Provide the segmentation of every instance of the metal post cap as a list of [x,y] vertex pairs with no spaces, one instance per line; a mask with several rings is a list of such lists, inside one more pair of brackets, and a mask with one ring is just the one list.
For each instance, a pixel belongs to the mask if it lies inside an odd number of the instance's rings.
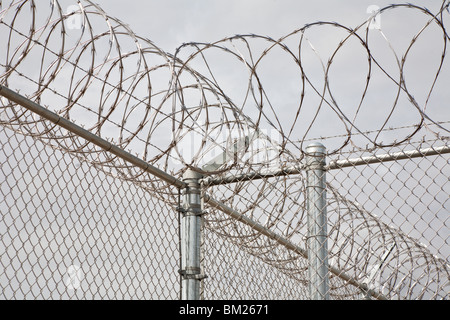
[[191,169],[187,169],[184,173],[183,176],[183,180],[190,179],[192,179],[197,180],[202,178],[204,176],[199,172],[195,171]]
[[318,142],[316,142],[309,144],[306,148],[306,153],[309,154],[325,154],[326,152],[326,147],[322,144]]

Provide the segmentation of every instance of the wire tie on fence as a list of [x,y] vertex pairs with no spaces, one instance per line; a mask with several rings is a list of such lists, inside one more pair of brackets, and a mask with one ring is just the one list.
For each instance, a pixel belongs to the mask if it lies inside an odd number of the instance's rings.
[[195,208],[190,208],[186,209],[182,207],[176,207],[176,211],[179,212],[185,216],[202,216],[209,213],[205,210],[199,210]]
[[201,281],[202,280],[208,278],[208,276],[204,274],[191,274],[186,272],[188,271],[184,270],[181,270],[181,269],[177,272],[185,279],[193,279]]
[[186,213],[186,210],[183,208],[178,206],[175,208],[177,212],[184,214]]

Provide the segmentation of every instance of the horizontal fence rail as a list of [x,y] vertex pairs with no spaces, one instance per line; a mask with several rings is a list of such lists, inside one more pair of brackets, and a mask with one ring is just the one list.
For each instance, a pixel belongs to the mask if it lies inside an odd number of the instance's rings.
[[343,160],[331,161],[326,167],[327,170],[332,170],[355,166],[372,164],[379,163],[402,160],[431,156],[450,153],[450,146],[447,145],[438,147],[427,148],[416,150],[411,150],[392,153],[349,159]]
[[[385,154],[342,160],[334,160],[324,167],[327,170],[332,170],[355,166],[379,163],[417,158],[450,153],[450,146],[446,145],[444,146],[415,150],[411,150]],[[203,183],[210,186],[262,179],[274,177],[280,177],[303,173],[306,167],[303,165],[299,165],[263,173],[255,172],[244,174],[229,175],[216,177],[209,177],[202,179]]]
[[153,166],[131,154],[116,146],[96,135],[66,119],[47,109],[6,87],[0,84],[0,95],[22,106],[61,127],[73,133],[98,146],[104,150],[113,154],[120,158],[149,173],[178,188],[186,188],[186,183]]

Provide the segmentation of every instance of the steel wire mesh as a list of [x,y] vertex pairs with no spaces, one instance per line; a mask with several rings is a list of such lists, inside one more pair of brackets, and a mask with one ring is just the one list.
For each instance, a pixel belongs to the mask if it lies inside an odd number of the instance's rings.
[[[340,168],[327,171],[328,264],[343,273],[392,299],[447,299],[449,282],[448,241],[449,230],[448,203],[448,155],[438,155],[432,156]],[[240,174],[233,183],[206,186],[206,191],[227,205],[244,214],[263,226],[306,250],[308,238],[305,175],[301,173],[281,177],[239,181]],[[211,232],[230,238],[230,242],[267,264],[271,265],[296,280],[307,292],[307,257],[295,253],[275,242],[268,241],[266,237],[249,227],[211,207],[205,219]],[[365,296],[364,291],[357,288],[350,282],[339,279],[338,274],[330,274],[330,298],[335,299],[358,299]],[[448,138],[410,142],[386,149],[366,151],[369,155],[415,150],[432,147],[448,146]],[[360,158],[364,153],[352,150],[341,154],[332,161]]]
[[[362,281],[371,282],[372,286],[379,288],[395,299],[448,299],[449,273],[449,219],[448,212],[449,164],[448,155],[438,155],[367,165],[355,166],[329,171],[329,186],[335,200],[328,206],[331,210],[329,236],[333,245],[330,249],[330,256],[335,255],[333,262],[343,269],[354,268],[354,272]],[[407,143],[403,145],[376,151],[371,154],[387,153],[428,148],[436,148],[443,145],[448,146],[448,138],[428,140],[425,136],[421,141]],[[340,156],[355,158],[354,151]],[[353,257],[355,261],[353,266],[348,261]],[[362,156],[362,152],[357,152],[358,156]]]
[[[204,204],[203,270],[209,277],[202,281],[203,298],[309,298],[308,249],[305,148],[312,141],[321,141],[327,149],[327,162],[448,145],[448,109],[439,104],[446,100],[448,1],[435,12],[413,4],[393,4],[377,10],[377,15],[354,27],[323,21],[310,23],[278,39],[252,34],[238,35],[209,43],[185,43],[170,55],[149,40],[135,34],[126,24],[110,16],[90,1],[4,1],[0,14],[0,41],[6,45],[0,52],[0,83],[18,92],[179,179],[187,168],[204,173],[203,191],[270,232],[270,236],[210,205]],[[180,190],[3,98],[0,102],[1,143],[1,232],[2,298],[178,298],[179,261],[177,213]],[[329,296],[333,299],[355,299],[375,297],[366,290],[375,290],[390,299],[448,299],[449,272],[448,225],[448,155],[437,155],[327,170],[328,262],[331,267]],[[382,14],[385,27],[371,30],[371,21]],[[277,237],[290,243],[290,249],[280,244]],[[404,20],[399,24],[393,23],[400,15]],[[78,284],[82,290],[69,289]],[[320,39],[328,39],[326,48]]]
[[32,137],[22,135],[4,126],[0,126],[1,155],[0,176],[1,211],[0,226],[0,263],[1,267],[0,282],[1,299],[177,299],[179,294],[178,261],[179,257],[177,217],[173,206],[153,195],[139,185],[103,171],[94,164],[88,162],[77,154],[71,154],[51,147]]

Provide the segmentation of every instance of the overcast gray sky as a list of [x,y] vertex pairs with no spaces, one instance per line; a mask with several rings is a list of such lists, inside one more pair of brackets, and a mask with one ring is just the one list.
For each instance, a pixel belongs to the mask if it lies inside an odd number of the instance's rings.
[[[307,30],[305,34],[308,40],[302,42],[301,57],[298,49],[301,33],[283,41],[301,62],[301,67],[285,52],[279,48],[272,50],[258,64],[256,71],[265,95],[265,101],[248,100],[249,69],[231,54],[208,49],[205,54],[208,60],[208,69],[199,55],[189,62],[190,67],[214,81],[239,110],[251,118],[256,118],[262,109],[267,118],[265,123],[258,123],[260,129],[270,129],[274,127],[284,135],[292,133],[288,138],[294,141],[346,134],[349,127],[355,126],[362,131],[375,131],[386,128],[410,126],[420,123],[421,114],[404,92],[399,92],[396,82],[400,77],[400,70],[397,64],[407,52],[406,64],[403,69],[406,87],[420,106],[432,120],[441,121],[450,118],[450,109],[447,104],[450,94],[446,87],[450,81],[450,69],[446,60],[440,71],[439,81],[433,86],[433,94],[428,98],[445,46],[442,30],[432,22],[409,50],[410,42],[431,17],[406,7],[382,12],[380,21],[381,31],[372,29],[369,33],[370,52],[382,68],[371,65],[369,89],[361,101],[369,71],[367,52],[359,40],[353,36],[340,48],[338,43],[349,35],[347,31],[329,26],[316,26]],[[129,25],[136,34],[151,41],[164,51],[173,54],[181,44],[191,42],[214,42],[236,34],[257,34],[277,39],[316,21],[334,21],[353,29],[369,19],[368,7],[374,5],[381,8],[391,3],[387,1],[359,0],[339,1],[245,0],[210,1],[204,0],[133,1],[96,0],[106,13]],[[30,76],[34,71],[39,78],[37,65],[42,54],[37,45],[17,70]],[[96,66],[106,58],[111,64],[117,53],[108,51],[109,43],[98,40],[95,47]],[[167,90],[171,73],[167,70],[165,77],[158,77],[158,72],[152,72],[152,93]],[[79,102],[96,109],[99,102],[95,84],[91,84]],[[263,49],[270,47],[270,43],[264,39],[250,39],[252,56],[258,59]],[[238,41],[220,44],[249,61],[249,51]],[[15,27],[28,33],[31,17],[28,8],[21,11]],[[66,92],[69,68],[60,71],[61,81],[51,81],[55,91]],[[135,44],[129,36],[118,37],[121,53],[135,50]],[[50,10],[50,1],[39,2],[37,29]],[[443,1],[417,1],[412,4],[426,7],[432,12],[437,12]],[[65,49],[68,55],[71,41],[77,41],[81,29],[67,30]],[[127,119],[126,127],[133,131],[142,119],[140,113],[135,111]],[[92,32],[100,35],[107,30],[103,18],[93,19]],[[99,74],[97,86],[102,86],[104,77],[114,86],[119,70],[107,74]],[[123,59],[125,74],[135,75],[137,62],[132,59]],[[84,109],[76,115],[76,108],[72,108],[71,117],[92,126],[93,117],[86,119]],[[60,33],[53,32],[49,44],[57,53],[61,45]],[[11,76],[8,83],[16,90],[33,89],[20,78],[16,84]],[[76,64],[79,68],[88,68],[92,60],[87,50]],[[388,143],[405,137],[412,131],[408,129],[393,136],[380,139]],[[109,119],[121,123],[125,106],[119,106]],[[184,104],[195,108],[203,94],[198,89],[192,99]],[[340,51],[334,57],[325,81],[324,67],[338,46]],[[74,0],[59,0],[62,11],[67,13]],[[181,49],[178,58],[185,59],[193,52],[191,47]],[[150,137],[163,140],[173,132],[169,130],[159,136],[154,130]],[[161,63],[154,54],[146,57],[150,66]],[[133,92],[141,97],[148,95],[148,86],[142,86],[142,92]],[[325,92],[326,103],[320,98],[327,82],[331,95]],[[348,118],[344,121],[337,116],[335,106]],[[310,81],[302,92],[302,74]],[[172,103],[168,101],[163,112],[172,113]],[[211,108],[209,113],[221,116],[224,111]],[[111,133],[112,138],[117,138],[116,127]],[[181,85],[189,85],[194,79],[190,78]],[[360,28],[359,36],[364,37],[364,28]],[[105,125],[101,134],[109,134]],[[23,41],[16,34],[13,41]],[[213,96],[206,103],[216,103]],[[51,101],[56,106],[66,102]],[[108,106],[115,101],[101,102]],[[360,145],[366,145],[367,141],[361,141]],[[298,117],[293,116],[301,109]],[[396,51],[394,55],[389,45]],[[79,79],[71,79],[75,84]]]
[[[253,33],[270,36],[276,38],[284,35],[309,23],[317,21],[333,21],[354,27],[368,18],[367,9],[370,5],[377,5],[383,7],[393,3],[406,3],[402,1],[374,0],[346,0],[342,1],[326,0],[309,1],[299,0],[172,0],[159,1],[135,0],[130,1],[116,0],[95,1],[110,15],[116,17],[130,25],[135,32],[154,41],[156,45],[170,51],[185,42],[195,41],[202,42],[209,42],[237,34]],[[424,1],[412,0],[407,2],[421,6],[425,6],[433,12],[441,6],[441,1]]]
[[[367,12],[367,8],[372,5],[383,7],[393,3],[406,3],[402,1],[356,0],[337,1],[327,0],[309,1],[287,0],[235,0],[219,1],[197,0],[188,1],[184,0],[152,1],[137,0],[125,2],[119,0],[96,1],[109,14],[128,24],[138,35],[148,38],[165,51],[173,53],[179,45],[189,42],[213,42],[229,36],[250,33],[278,38],[302,27],[306,24],[318,21],[334,21],[353,28],[361,24],[370,16]],[[415,45],[413,52],[408,54],[407,82],[415,98],[424,103],[433,78],[436,72],[443,46],[442,33],[430,28],[430,32],[420,40],[424,43]],[[412,38],[420,29],[426,20],[409,9],[386,11],[381,17],[381,28],[401,58]],[[358,65],[358,59],[365,59],[363,52],[353,52],[351,48],[339,57],[345,60],[341,65],[339,61],[332,66],[347,80],[340,83],[336,81],[332,84],[337,99],[344,95],[357,95],[338,87],[342,83],[354,85],[348,81],[354,81],[356,85],[363,84],[367,65]],[[398,74],[398,68],[395,64],[392,53],[377,31],[371,35],[372,53],[387,67],[393,67],[388,71]],[[311,37],[311,41],[317,47],[322,59],[327,60],[327,50],[334,50],[342,35],[330,34],[328,39],[322,33],[315,38]],[[428,9],[432,12],[437,12],[442,5],[442,1],[422,1],[414,0],[408,2]],[[436,86],[433,99],[447,102],[449,97],[443,87]],[[443,107],[433,109],[431,102],[427,110],[431,117],[442,117]],[[440,85],[450,80],[449,67],[445,64],[440,79]],[[380,92],[385,89],[384,93],[390,95],[395,89],[395,85],[385,82],[385,88],[380,84]],[[271,85],[264,81],[265,89],[270,90]],[[391,100],[383,104],[390,108],[392,104]],[[310,70],[309,76],[321,73]],[[378,83],[371,83],[372,91]],[[287,94],[283,94],[284,101],[288,101]],[[406,125],[405,122],[391,125]],[[351,72],[359,69],[360,73]],[[448,112],[443,118],[448,119]],[[348,74],[343,73],[344,67]],[[355,60],[354,66],[350,65]]]

